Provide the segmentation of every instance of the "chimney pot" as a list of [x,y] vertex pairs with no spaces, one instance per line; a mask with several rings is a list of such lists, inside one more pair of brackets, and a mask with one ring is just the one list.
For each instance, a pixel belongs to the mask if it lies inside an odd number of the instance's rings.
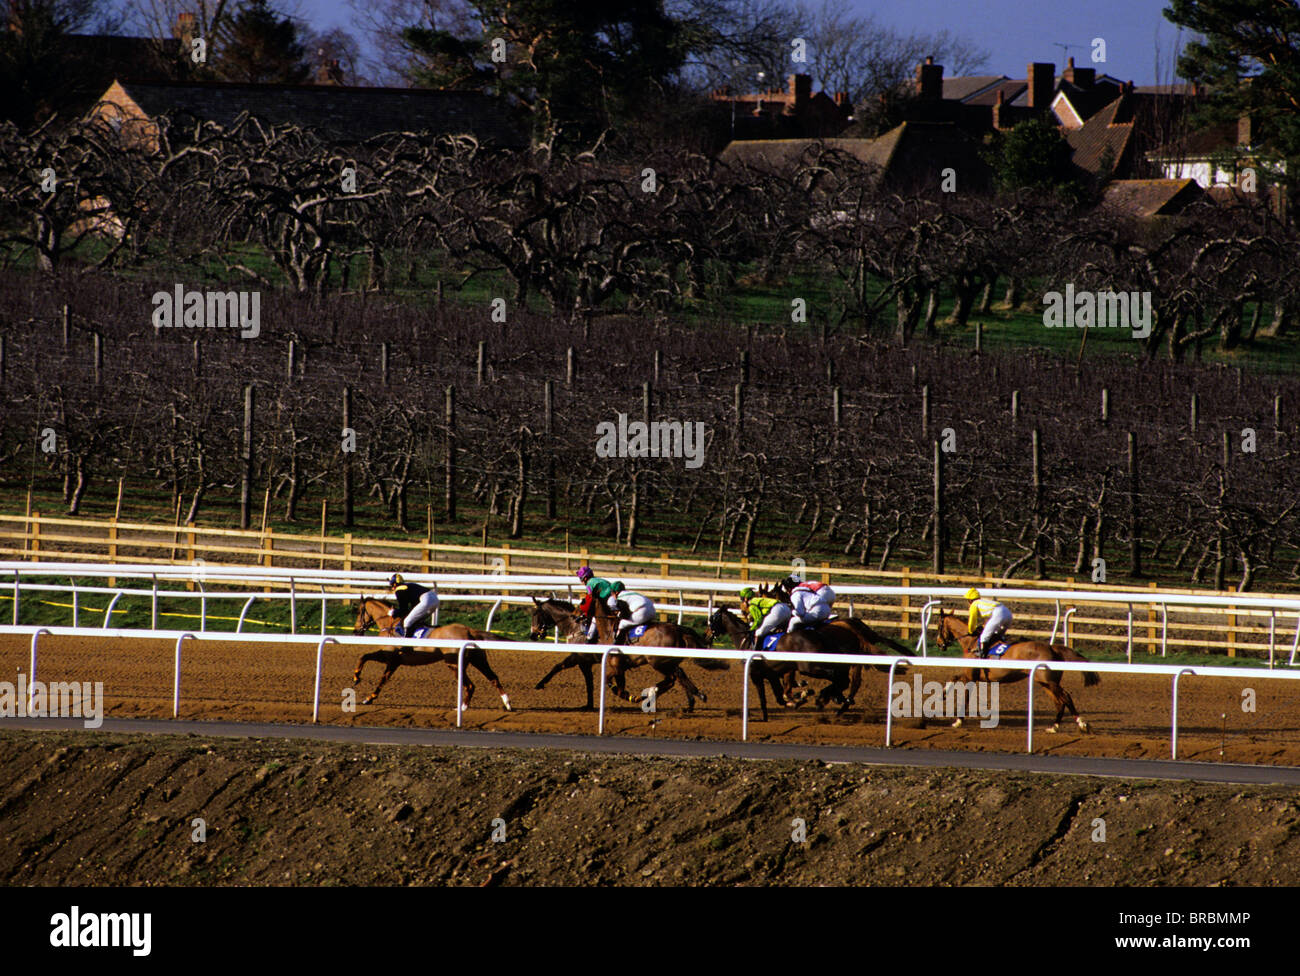
[[1028,105],[1031,110],[1045,110],[1050,105],[1055,83],[1055,63],[1043,63],[1035,62],[1027,65],[1027,83]]

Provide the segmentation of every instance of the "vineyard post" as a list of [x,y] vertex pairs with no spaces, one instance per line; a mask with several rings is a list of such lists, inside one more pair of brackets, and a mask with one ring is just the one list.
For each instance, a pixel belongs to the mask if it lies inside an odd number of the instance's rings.
[[553,432],[553,381],[548,379],[544,384],[544,422],[543,429],[547,439],[546,454],[546,482],[547,488],[546,517],[553,520],[556,516],[556,498],[554,446],[551,440]]
[[1137,453],[1135,432],[1130,431],[1127,435],[1130,515],[1130,574],[1134,577],[1142,576],[1139,505],[1139,486]]
[[240,529],[247,530],[251,526],[251,490],[253,474],[253,431],[255,394],[253,384],[246,384],[244,388],[244,413],[241,458],[243,465],[240,494]]
[[[352,528],[354,524],[353,476],[351,458],[351,452],[344,450],[343,455],[343,523],[345,528]],[[345,386],[343,394],[342,407],[342,426],[344,430],[352,430],[352,390],[350,386]]]
[[942,453],[939,441],[935,440],[933,444],[933,520],[932,524],[933,550],[932,571],[937,575],[944,574],[944,554],[943,545],[944,525]]
[[456,470],[455,455],[456,447],[455,424],[455,390],[453,385],[446,388],[445,408],[446,444],[445,467],[445,489],[444,504],[447,521],[456,521],[456,495],[455,486]]
[[1034,539],[1033,543],[1035,574],[1037,579],[1044,578],[1044,563],[1042,555],[1041,534],[1042,492],[1041,467],[1041,447],[1040,432],[1036,427],[1032,433],[1032,471]]

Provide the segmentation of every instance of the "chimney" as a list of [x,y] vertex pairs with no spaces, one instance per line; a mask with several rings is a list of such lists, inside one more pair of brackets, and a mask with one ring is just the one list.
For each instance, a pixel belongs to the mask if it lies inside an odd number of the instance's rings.
[[1255,142],[1256,136],[1255,129],[1251,115],[1244,115],[1238,118],[1237,139],[1237,145],[1244,148],[1252,146]]
[[1053,63],[1035,63],[1027,64],[1028,105],[1031,110],[1046,110],[1050,105],[1055,85],[1055,67]]
[[934,64],[933,56],[927,56],[924,64],[918,66],[916,70],[916,93],[919,98],[937,100],[942,98],[943,83],[943,66]]
[[1095,68],[1075,68],[1074,59],[1071,55],[1068,59],[1067,66],[1062,73],[1062,79],[1085,91],[1091,89],[1095,83]]
[[181,41],[183,46],[188,49],[195,36],[195,14],[191,12],[182,12],[177,15],[175,30],[175,37]]
[[314,82],[318,85],[332,85],[341,86],[344,82],[343,73],[338,59],[323,60],[317,67]]
[[793,100],[793,108],[798,109],[808,102],[811,97],[811,76],[806,74],[792,74],[789,79],[789,93]]
[[997,90],[996,102],[992,109],[992,126],[995,131],[999,131],[1008,126],[1003,126],[1003,117],[1005,110],[1005,97],[1003,89]]

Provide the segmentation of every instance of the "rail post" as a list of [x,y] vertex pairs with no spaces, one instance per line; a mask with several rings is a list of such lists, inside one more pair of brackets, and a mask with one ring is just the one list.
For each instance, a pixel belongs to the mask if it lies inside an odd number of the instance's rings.
[[247,600],[242,609],[237,626],[236,633],[240,633],[245,622],[246,617],[249,610],[256,597],[252,594]]
[[185,632],[178,638],[175,646],[174,659],[173,715],[174,719],[178,717],[180,694],[180,681],[182,646],[185,639],[196,637],[193,633]]
[[755,660],[763,660],[763,655],[756,653],[751,653],[746,658],[744,663],[742,681],[742,741],[747,741],[750,673],[751,663]]
[[72,591],[73,605],[73,627],[79,627],[79,592],[77,588],[75,578],[69,577],[70,585]]
[[1162,620],[1161,654],[1162,658],[1166,656],[1167,652],[1168,623],[1168,616],[1167,605],[1161,604]]
[[1133,608],[1131,602],[1127,607],[1127,663],[1132,664],[1133,638]]
[[1195,675],[1195,671],[1190,668],[1184,668],[1174,676],[1172,684],[1171,736],[1171,756],[1172,760],[1177,760],[1177,726],[1178,704],[1178,689],[1179,681],[1183,675]]
[[290,634],[296,634],[296,585],[294,577],[290,577],[289,581],[290,587]]
[[1055,639],[1061,616],[1061,612],[1060,599],[1054,600],[1055,612],[1053,626],[1048,643],[1051,644],[1055,643]]
[[321,683],[323,666],[323,654],[324,646],[328,643],[339,643],[336,639],[328,636],[322,638],[317,649],[312,723],[316,725],[318,721]]
[[111,625],[111,616],[116,604],[122,595],[122,591],[118,591],[111,600],[105,612],[105,616],[102,625],[103,629],[108,629]]
[[30,655],[26,709],[28,717],[31,717],[33,687],[37,673],[37,648],[39,637],[43,634],[50,634],[49,629],[41,628],[33,633],[30,645]]
[[917,648],[921,653],[922,657],[928,657],[928,629],[932,613],[932,608],[941,604],[941,600],[935,599],[926,602],[921,609],[920,615],[921,631],[918,641]]
[[18,627],[19,623],[20,578],[19,572],[16,569],[14,573],[13,594],[13,625]]
[[603,735],[604,731],[606,692],[606,677],[607,663],[610,653],[617,653],[613,647],[606,647],[601,655],[599,680],[600,688],[598,724],[598,735]]
[[888,682],[886,696],[886,717],[885,748],[891,747],[892,725],[892,714],[891,699],[896,667],[900,664],[908,664],[908,659],[899,657],[891,663],[888,675]]
[[1063,622],[1063,642],[1066,646],[1070,646],[1070,617],[1077,612],[1078,607],[1068,607],[1064,615]]
[[206,616],[207,598],[205,585],[202,580],[198,580],[197,584],[200,590],[201,598],[200,631],[205,633],[206,629]]
[[151,613],[151,629],[158,630],[158,588],[157,573],[151,574],[152,580]]

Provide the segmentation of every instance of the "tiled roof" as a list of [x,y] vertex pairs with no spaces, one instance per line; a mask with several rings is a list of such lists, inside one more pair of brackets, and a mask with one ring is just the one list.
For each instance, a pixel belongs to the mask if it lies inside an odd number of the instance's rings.
[[1125,96],[1121,96],[1088,119],[1080,128],[1070,131],[1066,137],[1072,151],[1072,161],[1075,166],[1094,176],[1101,175],[1103,164],[1107,163],[1112,169],[1121,165],[1133,134],[1134,126],[1131,120],[1131,109]]
[[245,112],[274,124],[297,123],[344,142],[361,140],[378,133],[392,131],[431,132],[437,134],[472,134],[488,145],[504,149],[527,145],[527,138],[502,101],[482,93],[444,90],[374,88],[327,85],[285,85],[225,83],[138,82],[121,82],[126,93],[151,119],[175,110],[228,125]]
[[952,77],[943,79],[942,97],[946,99],[964,101],[992,87],[1000,82],[1010,81],[1005,75],[988,75],[984,76]]
[[1102,204],[1107,209],[1131,216],[1143,218],[1176,213],[1188,204],[1201,197],[1203,193],[1194,179],[1149,179],[1145,180],[1114,180],[1105,188]]

